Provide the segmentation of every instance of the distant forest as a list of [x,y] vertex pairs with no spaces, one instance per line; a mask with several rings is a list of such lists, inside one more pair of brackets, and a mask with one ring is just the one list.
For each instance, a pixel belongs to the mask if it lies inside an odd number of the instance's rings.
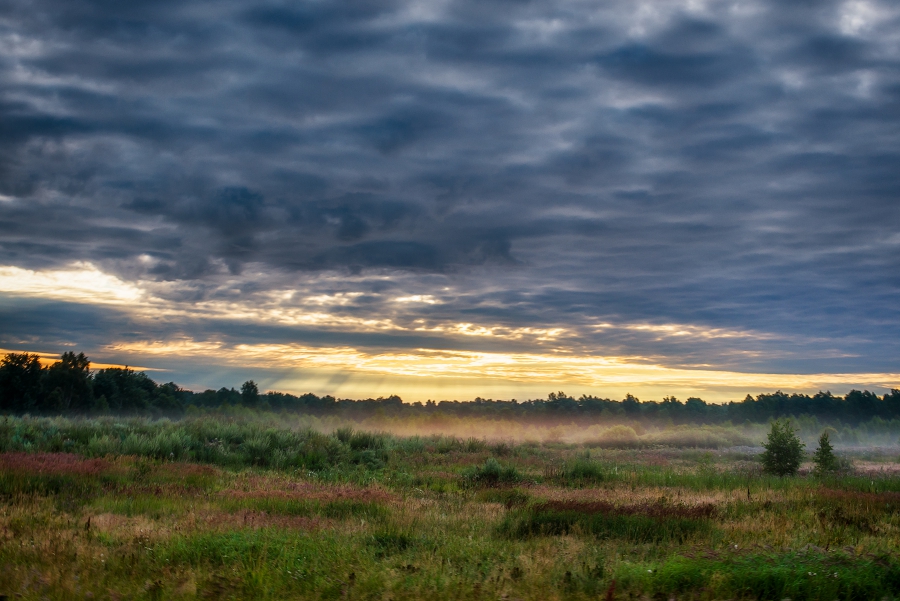
[[587,422],[606,417],[671,421],[677,423],[763,422],[776,417],[808,415],[824,420],[856,424],[878,418],[886,420],[900,419],[900,389],[881,396],[871,392],[854,390],[842,397],[823,392],[812,395],[773,392],[723,404],[714,404],[692,397],[684,401],[669,396],[659,401],[641,401],[630,394],[620,401],[585,395],[576,399],[561,392],[549,393],[548,398],[519,401],[476,398],[472,401],[435,401],[404,403],[396,394],[386,398],[355,400],[311,394],[296,395],[278,392],[261,393],[253,381],[246,381],[239,390],[224,387],[199,393],[184,389],[173,383],[157,384],[144,373],[127,368],[109,368],[91,371],[89,359],[82,353],[67,352],[55,363],[44,368],[37,355],[9,353],[0,360],[0,413],[67,414],[133,414],[177,417],[188,413],[237,407],[273,411],[284,411],[362,419],[373,416],[394,416],[436,413],[455,416],[567,422]]

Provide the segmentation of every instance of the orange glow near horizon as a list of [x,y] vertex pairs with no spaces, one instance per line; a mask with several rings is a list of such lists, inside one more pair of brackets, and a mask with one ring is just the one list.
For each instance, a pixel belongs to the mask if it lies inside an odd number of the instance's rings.
[[[56,354],[50,353],[11,349],[4,349],[0,348],[0,357],[10,353],[25,353],[38,356],[40,362],[43,367],[47,367],[59,361],[61,353]],[[90,370],[98,370],[112,368],[117,368],[122,369],[127,368],[136,371],[161,371],[159,369],[128,364],[108,363],[103,363],[90,361]]]
[[522,393],[543,396],[551,390],[565,389],[571,393],[617,397],[630,393],[659,399],[665,396],[701,396],[710,402],[723,402],[752,393],[782,390],[801,392],[858,387],[886,389],[900,387],[900,374],[773,374],[665,367],[634,357],[587,356],[558,353],[503,353],[414,349],[398,352],[371,352],[349,347],[321,348],[289,344],[245,345],[228,346],[222,343],[182,340],[177,342],[125,343],[108,346],[110,351],[141,356],[177,356],[211,360],[236,367],[276,370],[286,374],[271,382],[287,392],[306,392],[302,385],[319,387],[319,392],[359,397],[398,393],[409,401],[444,398],[451,392],[464,399],[487,396],[486,390],[497,391],[498,398],[513,398]]
[[[294,393],[312,392],[359,398],[399,393],[405,400],[495,398],[539,398],[554,390],[616,398],[632,393],[646,399],[697,396],[717,403],[775,390],[810,393],[820,390],[846,391],[854,387],[887,390],[900,387],[900,373],[827,373],[805,374],[748,373],[708,366],[676,367],[666,364],[666,358],[591,354],[584,332],[615,331],[644,334],[649,341],[689,339],[699,343],[723,339],[734,341],[725,351],[733,356],[757,356],[761,352],[748,344],[782,339],[777,334],[683,324],[612,323],[550,324],[515,326],[487,322],[471,323],[410,312],[415,305],[441,305],[440,290],[431,295],[393,290],[371,314],[340,312],[363,293],[351,291],[323,293],[309,288],[264,290],[198,301],[171,300],[191,296],[174,294],[184,282],[125,281],[88,263],[74,263],[65,269],[39,271],[0,266],[0,290],[7,295],[113,307],[141,323],[215,320],[276,326],[297,326],[341,334],[384,333],[441,337],[459,348],[489,341],[497,351],[447,350],[438,348],[370,349],[350,345],[318,347],[296,344],[245,344],[189,338],[108,343],[93,354],[144,365],[165,365],[177,360],[206,368],[220,366],[234,372],[262,374],[256,378],[263,386]],[[92,363],[93,368],[124,367],[123,363]],[[46,365],[59,356],[39,352]],[[132,366],[145,372],[159,369]],[[342,282],[352,288],[352,278]]]

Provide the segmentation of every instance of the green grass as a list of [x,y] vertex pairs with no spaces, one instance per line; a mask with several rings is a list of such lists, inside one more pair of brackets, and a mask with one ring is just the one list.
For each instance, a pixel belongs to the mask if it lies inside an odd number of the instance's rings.
[[[858,458],[885,463],[885,473],[781,478],[763,475],[749,452],[669,447],[492,441],[435,435],[402,437],[345,426],[328,433],[309,428],[307,423],[208,418],[186,420],[21,418],[0,418],[0,595],[25,599],[424,599],[821,599],[896,599],[900,594],[900,483],[886,454],[862,451]],[[690,440],[688,429],[678,428],[670,439]],[[708,428],[695,439],[729,434]]]
[[502,464],[493,457],[488,457],[485,461],[483,465],[473,467],[464,471],[463,476],[466,482],[476,485],[487,486],[515,483],[522,480],[523,476],[514,466]]
[[351,500],[337,500],[325,502],[315,500],[299,498],[269,497],[257,497],[253,498],[223,498],[216,505],[224,510],[234,512],[247,510],[264,512],[275,515],[296,516],[310,517],[315,516],[337,519],[349,519],[353,518],[371,520],[383,520],[389,513],[389,509],[380,503]]
[[684,517],[654,517],[639,514],[633,515],[599,512],[586,512],[575,509],[557,509],[551,506],[539,505],[516,512],[510,512],[497,528],[502,536],[519,539],[537,536],[583,535],[605,540],[620,540],[629,542],[658,544],[669,543],[681,544],[700,534],[709,534],[712,528],[710,520]]
[[857,600],[892,598],[900,589],[900,565],[893,557],[861,558],[840,554],[808,554],[786,553],[782,554],[753,554],[711,559],[701,559],[678,556],[658,565],[642,564],[625,564],[618,569],[615,576],[621,587],[627,590],[638,590],[650,595],[676,595],[703,590],[709,598],[790,599],[799,601],[824,599]]

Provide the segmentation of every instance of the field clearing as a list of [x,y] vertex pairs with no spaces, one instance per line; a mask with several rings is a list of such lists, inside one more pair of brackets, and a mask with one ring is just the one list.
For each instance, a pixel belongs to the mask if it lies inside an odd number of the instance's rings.
[[180,422],[118,419],[2,418],[0,433],[0,595],[25,599],[690,599],[893,599],[900,595],[900,449],[891,446],[846,448],[840,452],[852,462],[852,471],[819,479],[804,469],[801,476],[782,478],[762,474],[753,446],[697,449],[660,444],[621,449],[591,443],[490,441],[442,436],[410,437],[340,428],[331,432],[278,426],[267,420],[204,417]]

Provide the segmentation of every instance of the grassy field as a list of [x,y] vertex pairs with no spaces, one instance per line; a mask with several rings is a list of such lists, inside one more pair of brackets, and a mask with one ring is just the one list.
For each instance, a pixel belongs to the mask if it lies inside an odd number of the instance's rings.
[[10,599],[692,599],[893,599],[900,596],[900,482],[897,447],[843,449],[854,469],[840,476],[779,478],[762,475],[757,457],[765,426],[715,432],[693,429],[630,432],[608,429],[580,442],[402,436],[340,428],[326,432],[299,419],[206,417],[178,421],[135,419],[0,418],[0,594]]

